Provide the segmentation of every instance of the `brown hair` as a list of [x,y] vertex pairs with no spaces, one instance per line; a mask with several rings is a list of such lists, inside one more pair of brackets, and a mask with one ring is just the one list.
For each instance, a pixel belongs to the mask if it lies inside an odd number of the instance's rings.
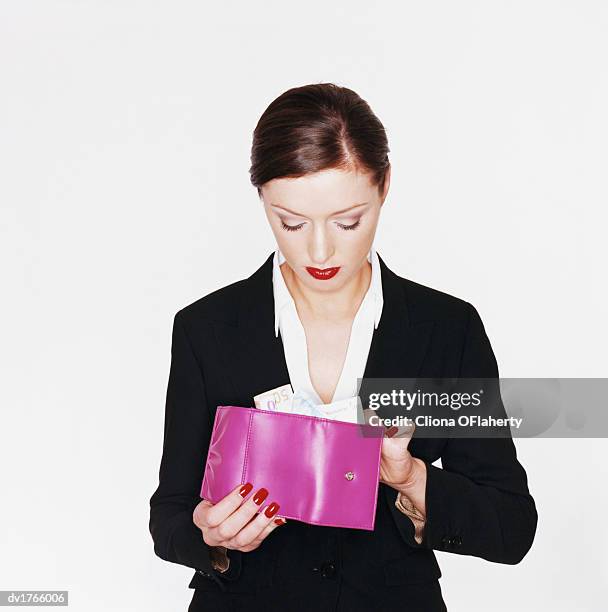
[[384,127],[366,102],[353,90],[330,83],[316,83],[289,89],[272,101],[260,118],[254,130],[251,155],[250,179],[261,197],[261,185],[275,178],[295,178],[326,169],[355,170],[369,174],[371,183],[382,193],[388,164],[388,142]]

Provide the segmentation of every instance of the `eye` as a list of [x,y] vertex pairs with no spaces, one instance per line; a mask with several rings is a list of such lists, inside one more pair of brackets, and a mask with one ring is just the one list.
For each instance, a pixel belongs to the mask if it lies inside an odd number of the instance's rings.
[[282,228],[287,231],[296,231],[302,228],[304,224],[305,223],[301,223],[297,225],[293,226],[285,224],[285,222],[281,220]]
[[338,223],[337,222],[338,227],[339,227],[344,230],[354,230],[360,225],[361,219],[359,219],[353,224],[349,225],[345,225]]

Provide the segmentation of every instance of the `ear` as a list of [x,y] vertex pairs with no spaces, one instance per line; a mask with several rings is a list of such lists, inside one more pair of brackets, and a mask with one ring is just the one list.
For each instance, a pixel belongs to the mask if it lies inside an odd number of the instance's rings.
[[384,186],[382,195],[381,204],[381,206],[384,202],[387,196],[390,184],[391,172],[391,167],[390,162],[385,172]]

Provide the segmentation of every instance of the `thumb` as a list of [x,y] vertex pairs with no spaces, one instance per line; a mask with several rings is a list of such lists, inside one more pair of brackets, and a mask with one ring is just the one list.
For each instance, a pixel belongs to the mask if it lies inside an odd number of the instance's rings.
[[200,520],[204,512],[209,508],[213,506],[213,505],[210,501],[206,499],[202,499],[193,510],[193,518],[195,523],[201,522]]

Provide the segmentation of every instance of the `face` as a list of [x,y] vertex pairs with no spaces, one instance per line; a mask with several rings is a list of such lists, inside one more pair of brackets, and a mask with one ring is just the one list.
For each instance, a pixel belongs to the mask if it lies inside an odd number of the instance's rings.
[[382,195],[369,180],[369,175],[350,170],[326,170],[294,179],[283,178],[271,180],[262,186],[261,191],[265,211],[278,245],[288,264],[302,284],[316,291],[335,291],[349,282],[361,271],[374,239],[382,204],[386,197],[390,181],[390,170],[389,166]]

